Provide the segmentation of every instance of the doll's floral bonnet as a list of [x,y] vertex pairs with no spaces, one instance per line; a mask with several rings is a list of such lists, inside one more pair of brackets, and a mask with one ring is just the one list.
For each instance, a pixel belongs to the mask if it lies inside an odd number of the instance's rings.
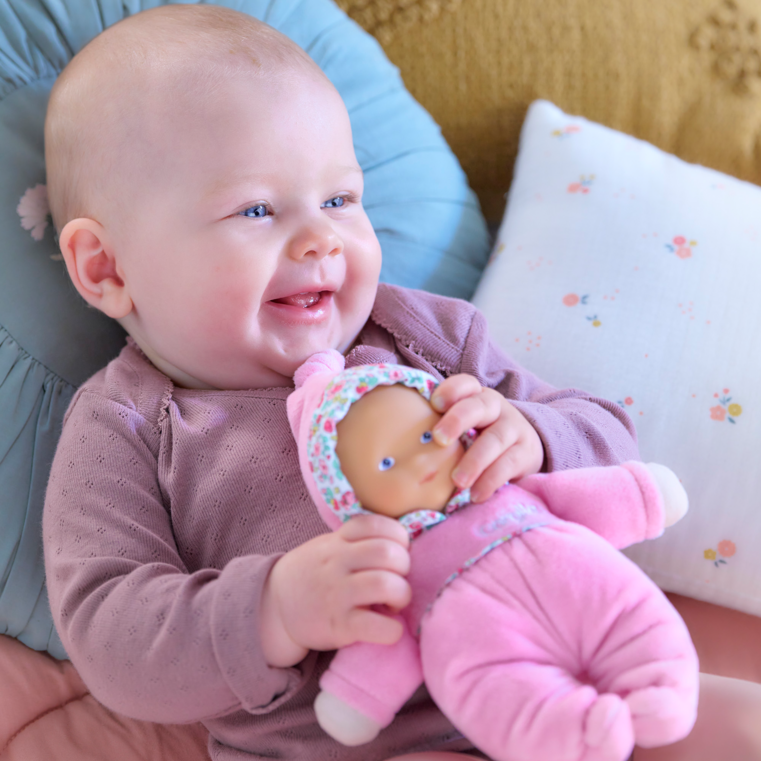
[[[346,415],[352,404],[380,385],[402,384],[417,391],[428,401],[439,382],[427,372],[402,365],[384,363],[371,365],[364,365],[344,369],[344,357],[334,349],[312,355],[297,371],[294,378],[296,389],[288,399],[288,417],[298,445],[299,459],[307,487],[325,523],[334,529],[354,515],[368,512],[361,505],[343,473],[336,453],[337,425]],[[443,514],[422,510],[401,517],[400,521],[413,535],[420,528],[444,519]],[[460,492],[454,499],[458,505],[466,498],[465,492]]]

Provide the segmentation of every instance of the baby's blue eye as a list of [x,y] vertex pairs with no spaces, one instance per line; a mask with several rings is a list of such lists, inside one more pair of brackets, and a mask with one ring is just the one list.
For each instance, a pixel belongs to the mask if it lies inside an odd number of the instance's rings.
[[386,457],[379,463],[378,467],[380,471],[385,471],[391,468],[395,463],[394,457]]
[[251,218],[259,218],[267,216],[267,207],[262,204],[246,208],[238,214]]
[[322,203],[322,208],[339,208],[343,206],[346,199],[341,196],[330,199],[323,204]]
[[421,443],[426,444],[431,442],[433,438],[431,431],[427,431],[422,434],[421,439],[420,438]]

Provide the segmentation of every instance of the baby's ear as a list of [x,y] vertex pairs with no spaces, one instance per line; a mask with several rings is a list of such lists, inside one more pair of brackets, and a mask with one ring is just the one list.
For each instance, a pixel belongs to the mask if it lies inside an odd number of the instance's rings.
[[94,220],[86,218],[78,218],[68,222],[60,232],[59,243],[70,277],[76,289],[87,302],[114,319],[121,319],[131,312],[133,307],[119,263],[114,255],[107,232],[103,226]]

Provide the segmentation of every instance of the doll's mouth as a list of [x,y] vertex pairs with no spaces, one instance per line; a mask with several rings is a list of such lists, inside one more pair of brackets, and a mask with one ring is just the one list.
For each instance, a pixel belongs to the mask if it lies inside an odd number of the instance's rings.
[[432,471],[423,478],[420,482],[421,485],[429,482],[435,478],[438,472],[439,471]]
[[304,292],[273,300],[273,303],[277,303],[307,309],[319,303],[322,299],[326,291],[320,291],[318,292]]

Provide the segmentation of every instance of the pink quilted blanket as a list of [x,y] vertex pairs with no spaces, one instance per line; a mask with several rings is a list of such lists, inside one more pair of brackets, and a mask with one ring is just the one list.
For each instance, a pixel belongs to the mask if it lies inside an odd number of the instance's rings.
[[206,749],[207,733],[202,725],[160,725],[131,719],[112,713],[93,698],[69,661],[60,662],[47,655],[32,650],[12,638],[0,635],[0,761],[7,761],[131,761],[209,761]]

